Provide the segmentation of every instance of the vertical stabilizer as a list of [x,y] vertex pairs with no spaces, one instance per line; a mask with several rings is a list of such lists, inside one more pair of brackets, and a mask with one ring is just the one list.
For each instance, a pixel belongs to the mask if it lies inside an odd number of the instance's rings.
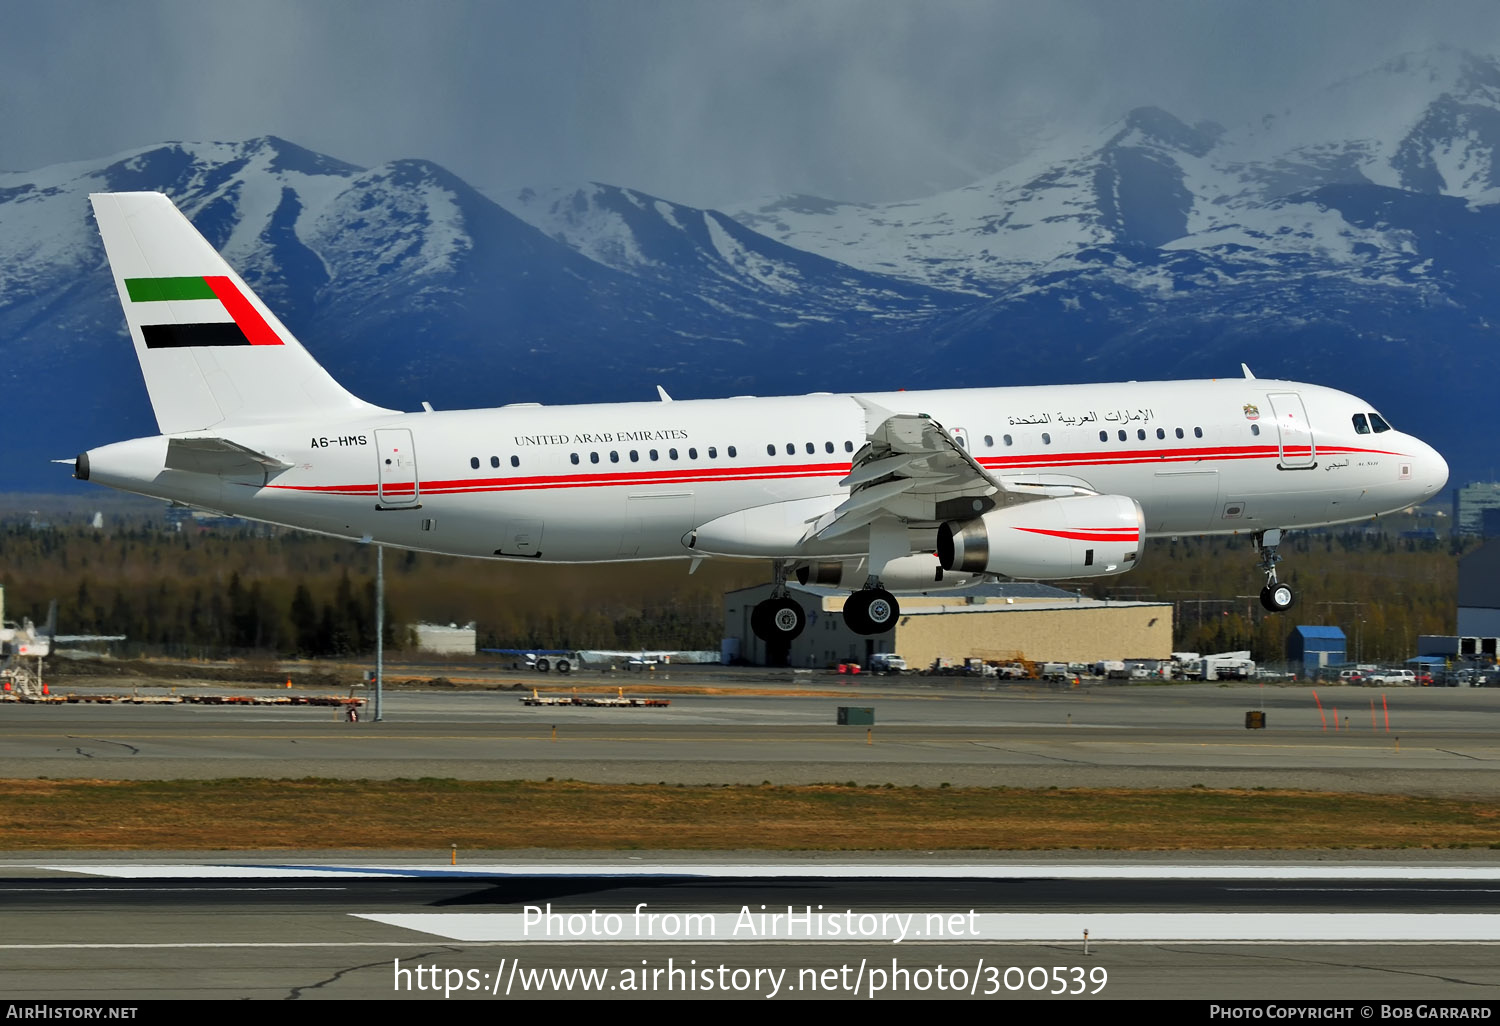
[[346,392],[316,361],[171,202],[161,193],[104,193],[90,198],[161,433],[165,434],[205,430],[216,426],[303,419],[319,416],[336,418],[364,412],[386,412]]

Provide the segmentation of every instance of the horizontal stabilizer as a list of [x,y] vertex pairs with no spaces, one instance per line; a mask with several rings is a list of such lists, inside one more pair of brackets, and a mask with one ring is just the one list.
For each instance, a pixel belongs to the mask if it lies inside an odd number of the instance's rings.
[[165,465],[167,469],[222,476],[258,475],[278,472],[291,468],[292,464],[223,438],[212,437],[169,438]]

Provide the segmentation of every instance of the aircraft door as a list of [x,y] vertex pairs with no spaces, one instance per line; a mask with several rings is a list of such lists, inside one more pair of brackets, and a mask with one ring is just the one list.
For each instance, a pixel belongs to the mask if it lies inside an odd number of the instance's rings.
[[1316,466],[1316,450],[1310,423],[1299,393],[1273,393],[1268,395],[1278,428],[1280,452],[1279,469],[1311,469]]
[[962,427],[951,428],[951,433],[962,448],[967,452],[971,451],[967,429]]
[[417,505],[419,500],[419,487],[412,435],[410,429],[379,429],[374,432],[377,454],[378,508],[409,508]]

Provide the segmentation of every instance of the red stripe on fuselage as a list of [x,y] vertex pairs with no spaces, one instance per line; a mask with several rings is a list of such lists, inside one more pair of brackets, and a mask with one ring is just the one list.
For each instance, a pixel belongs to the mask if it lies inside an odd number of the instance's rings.
[[[425,494],[464,494],[532,490],[780,480],[848,475],[852,465],[841,463],[826,464],[702,467],[520,477],[435,480],[421,483],[420,491]],[[1140,464],[1278,458],[1283,451],[1275,446],[1254,446],[1156,450],[1131,453],[1112,452],[1041,454],[976,458],[987,470],[1004,471],[1120,466]],[[377,484],[315,485],[291,485],[269,484],[266,488],[333,494],[376,495]],[[1405,455],[1398,452],[1326,445],[1317,449],[1320,455]],[[389,483],[380,490],[383,495],[411,494],[412,483]],[[1287,448],[1286,455],[1308,454],[1308,448]]]

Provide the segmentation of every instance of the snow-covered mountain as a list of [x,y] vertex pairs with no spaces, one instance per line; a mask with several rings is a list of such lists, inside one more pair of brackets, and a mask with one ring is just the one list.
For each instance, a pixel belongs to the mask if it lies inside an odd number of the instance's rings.
[[[639,223],[640,250],[657,254],[655,267],[603,263],[533,228],[434,163],[408,159],[365,170],[272,137],[239,143],[169,143],[102,160],[0,175],[0,335],[14,437],[54,458],[106,441],[155,431],[87,199],[89,192],[146,189],[166,192],[338,379],[372,402],[410,410],[426,399],[443,408],[490,406],[513,401],[557,402],[654,397],[658,381],[685,396],[824,387],[826,369],[878,342],[920,336],[961,301],[940,291],[863,273],[784,246],[718,215],[653,201],[668,213],[658,238]],[[48,471],[15,468],[11,487],[39,487]],[[854,372],[872,385],[879,380],[873,367]],[[783,369],[774,385],[763,374],[768,365]]]
[[1296,107],[1229,132],[1212,122],[1190,126],[1158,108],[1138,108],[1091,139],[1065,138],[997,174],[960,189],[904,203],[861,205],[801,196],[773,200],[732,212],[738,220],[785,243],[871,270],[938,287],[994,296],[1041,273],[1059,270],[1057,263],[1095,246],[1234,250],[1244,262],[1304,255],[1347,267],[1366,263],[1373,254],[1401,253],[1406,239],[1374,228],[1359,228],[1310,198],[1310,192],[1324,186],[1379,185],[1406,192],[1458,196],[1479,206],[1500,200],[1500,62],[1446,47],[1395,59],[1370,72],[1335,84]]
[[1488,434],[1473,431],[1473,411],[1488,408],[1500,368],[1500,289],[1500,61],[1442,48],[1393,60],[1247,126],[1188,125],[1161,108],[1139,108],[1099,133],[1054,137],[1022,162],[964,188],[900,204],[856,205],[808,197],[783,198],[731,216],[608,184],[533,189],[493,202],[438,165],[412,159],[365,170],[270,137],[239,143],[167,143],[106,159],[0,175],[0,338],[11,437],[27,457],[12,461],[11,489],[57,487],[59,472],[42,461],[155,429],[86,200],[90,191],[150,188],[168,193],[338,378],[367,399],[398,408],[654,398],[658,382],[677,396],[1227,375],[1245,360],[1260,375],[1321,381],[1366,396],[1395,422],[1438,445],[1461,480],[1495,465]]

